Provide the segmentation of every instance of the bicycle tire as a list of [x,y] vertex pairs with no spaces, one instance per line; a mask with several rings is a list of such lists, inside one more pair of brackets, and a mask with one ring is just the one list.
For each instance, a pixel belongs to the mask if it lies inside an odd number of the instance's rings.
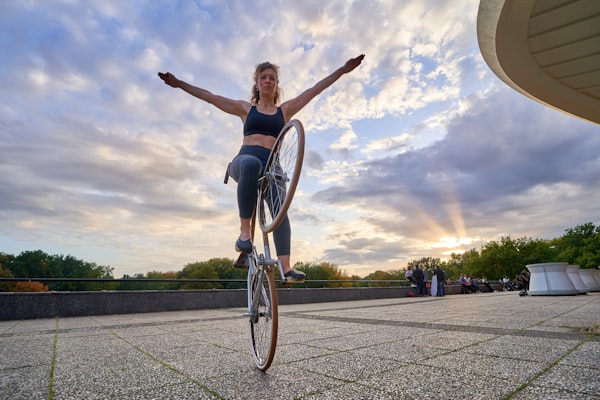
[[281,224],[287,213],[297,186],[300,176],[304,153],[305,139],[302,123],[298,120],[290,120],[282,129],[271,152],[259,187],[258,204],[258,217],[261,230],[266,233],[272,232]]
[[263,371],[268,369],[274,359],[277,341],[278,321],[278,306],[277,293],[272,267],[259,268],[256,273],[252,276],[250,291],[251,294],[250,299],[252,305],[254,299],[256,286],[259,280],[259,273],[263,274],[257,313],[257,318],[250,318],[250,333],[251,345],[255,362],[258,368]]

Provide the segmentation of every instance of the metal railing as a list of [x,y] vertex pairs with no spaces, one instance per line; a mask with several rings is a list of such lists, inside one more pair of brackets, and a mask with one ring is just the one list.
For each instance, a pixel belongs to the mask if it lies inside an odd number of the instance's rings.
[[[104,278],[8,278],[0,277],[0,291],[8,291],[2,289],[2,282],[12,283],[25,282],[38,282],[49,285],[50,290],[162,290],[208,289],[221,288],[225,289],[238,288],[246,289],[247,279],[165,279],[137,278],[108,279]],[[406,280],[342,280],[307,280],[301,284],[294,284],[294,287],[318,288],[333,287],[351,287],[355,288],[366,287],[410,287],[410,282]],[[91,286],[85,284],[96,284]]]

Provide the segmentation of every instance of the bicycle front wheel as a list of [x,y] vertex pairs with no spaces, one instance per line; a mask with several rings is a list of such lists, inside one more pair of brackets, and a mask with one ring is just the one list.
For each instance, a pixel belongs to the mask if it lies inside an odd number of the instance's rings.
[[276,229],[283,220],[291,203],[300,175],[303,160],[305,140],[303,127],[300,121],[292,120],[283,127],[275,143],[268,160],[266,169],[259,188],[258,209],[259,223],[262,231],[268,233]]
[[278,309],[277,294],[272,267],[266,267],[264,268],[259,268],[256,273],[252,276],[250,291],[251,295],[250,300],[253,305],[257,299],[257,305],[252,312],[250,319],[250,333],[251,345],[256,365],[259,369],[264,370],[268,369],[274,358],[277,340],[278,322]]

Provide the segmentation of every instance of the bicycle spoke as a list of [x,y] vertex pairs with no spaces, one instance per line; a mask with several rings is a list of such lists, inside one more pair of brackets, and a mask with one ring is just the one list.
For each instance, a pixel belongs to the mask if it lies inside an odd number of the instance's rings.
[[252,296],[251,300],[256,309],[253,311],[254,317],[250,319],[250,326],[251,342],[256,363],[259,368],[263,370],[267,369],[270,365],[274,357],[277,338],[277,295],[272,270],[268,268],[260,267],[252,280]]
[[271,153],[264,176],[261,182],[258,205],[260,226],[264,232],[270,232],[278,227],[285,216],[290,205],[300,174],[304,151],[304,133],[301,123],[294,119],[284,127]]

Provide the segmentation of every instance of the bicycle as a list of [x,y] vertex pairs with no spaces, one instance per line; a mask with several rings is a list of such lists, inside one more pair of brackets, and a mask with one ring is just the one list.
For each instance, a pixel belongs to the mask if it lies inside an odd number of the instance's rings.
[[262,234],[264,253],[259,254],[255,245],[251,254],[242,253],[236,262],[246,262],[248,269],[247,287],[248,291],[248,311],[242,315],[249,318],[251,348],[257,368],[264,371],[269,368],[274,358],[277,341],[278,321],[278,303],[274,272],[275,265],[279,270],[282,285],[285,286],[289,283],[284,275],[281,262],[271,258],[268,234],[275,230],[283,220],[291,203],[300,175],[304,152],[304,128],[299,120],[291,120],[282,129],[269,156],[264,174],[259,180],[259,190],[257,204],[252,219],[252,243],[254,243],[254,234],[257,218]]

